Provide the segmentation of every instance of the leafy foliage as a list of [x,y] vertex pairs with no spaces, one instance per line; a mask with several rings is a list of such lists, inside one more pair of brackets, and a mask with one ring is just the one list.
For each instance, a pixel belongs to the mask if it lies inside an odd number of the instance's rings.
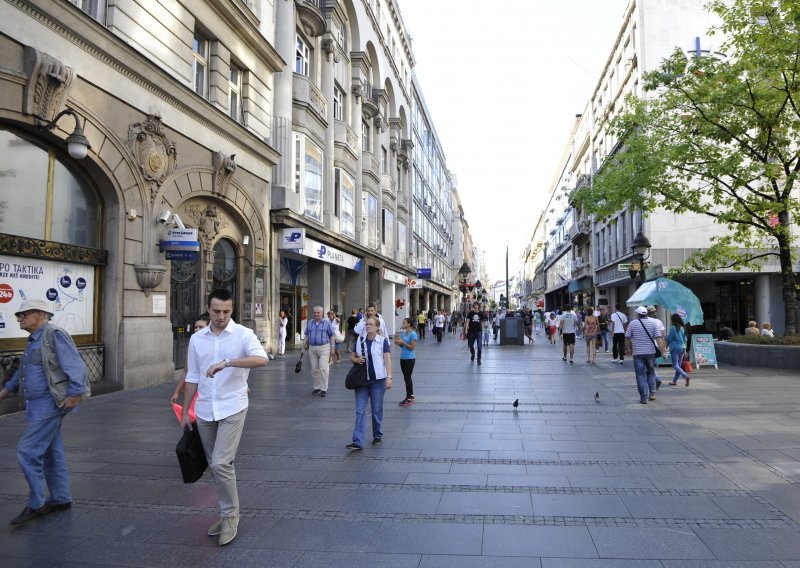
[[800,335],[783,335],[785,336],[776,335],[775,337],[761,336],[737,335],[727,341],[735,343],[758,345],[785,345],[796,346],[800,345]]
[[787,314],[787,332],[794,332],[794,282],[791,222],[800,212],[796,188],[800,167],[800,3],[795,0],[712,0],[706,7],[720,17],[721,24],[709,33],[724,35],[723,57],[708,55],[696,57],[677,49],[657,69],[644,75],[644,97],[627,96],[625,111],[612,119],[608,130],[621,141],[620,150],[607,158],[591,186],[575,193],[574,202],[598,218],[610,218],[623,209],[635,208],[646,212],[661,209],[678,214],[687,212],[709,216],[727,230],[686,262],[685,272],[726,267],[756,269],[771,256],[780,258]]

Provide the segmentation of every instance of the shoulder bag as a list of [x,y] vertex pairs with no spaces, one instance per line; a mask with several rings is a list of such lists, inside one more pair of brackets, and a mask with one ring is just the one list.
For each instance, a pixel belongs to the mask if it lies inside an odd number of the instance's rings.
[[[354,363],[353,366],[347,374],[345,382],[345,386],[349,391],[367,386],[367,366],[366,362],[364,364]],[[360,343],[362,356],[366,357],[364,341],[361,337]]]
[[660,349],[656,344],[646,327],[641,320],[637,320],[645,331],[648,337],[653,344],[655,351],[654,355],[656,359],[664,357]]
[[202,477],[208,465],[196,423],[192,423],[191,429],[184,430],[182,437],[176,447],[176,452],[181,470],[184,483],[194,483]]

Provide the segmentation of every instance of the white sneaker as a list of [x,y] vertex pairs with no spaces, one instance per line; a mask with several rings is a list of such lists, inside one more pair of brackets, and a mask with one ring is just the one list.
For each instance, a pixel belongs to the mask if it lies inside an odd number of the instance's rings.
[[238,523],[238,517],[225,517],[221,519],[221,532],[219,536],[219,545],[223,546],[233,541],[237,535]]

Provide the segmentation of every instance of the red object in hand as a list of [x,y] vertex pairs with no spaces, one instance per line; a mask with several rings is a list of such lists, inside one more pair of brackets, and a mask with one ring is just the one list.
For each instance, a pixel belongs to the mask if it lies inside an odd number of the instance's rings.
[[[196,393],[190,404],[188,414],[191,422],[196,422],[195,405],[197,398],[197,393]],[[182,405],[178,403],[172,403],[173,410],[175,414],[180,425],[181,420],[183,409]]]

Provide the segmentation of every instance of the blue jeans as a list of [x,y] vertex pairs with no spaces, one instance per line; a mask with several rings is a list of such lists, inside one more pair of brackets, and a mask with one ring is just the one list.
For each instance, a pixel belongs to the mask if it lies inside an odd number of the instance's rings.
[[681,366],[685,349],[681,348],[674,348],[670,350],[672,365],[675,370],[675,374],[673,380],[674,383],[680,378],[687,379],[687,374],[683,370]]
[[475,346],[477,342],[477,358],[479,362],[481,360],[482,350],[482,343],[481,339],[482,335],[482,331],[477,331],[475,332],[468,332],[468,344],[471,354],[474,355],[475,353]]
[[602,339],[605,351],[608,352],[609,348],[609,333],[610,333],[608,329],[602,329],[598,331]]
[[28,505],[31,509],[37,509],[46,504],[45,483],[51,495],[49,501],[55,503],[64,503],[72,501],[61,431],[61,425],[65,414],[59,414],[49,418],[29,422],[17,445],[17,458],[30,489]]
[[655,355],[633,355],[634,368],[636,376],[637,386],[640,396],[640,400],[646,401],[650,395],[655,395],[656,390]]
[[354,390],[356,405],[355,425],[352,438],[353,442],[363,448],[366,431],[366,413],[367,401],[369,400],[371,409],[372,419],[372,428],[373,438],[383,438],[383,432],[381,428],[383,415],[383,411],[384,397],[386,389],[386,380],[371,380],[363,387]]

